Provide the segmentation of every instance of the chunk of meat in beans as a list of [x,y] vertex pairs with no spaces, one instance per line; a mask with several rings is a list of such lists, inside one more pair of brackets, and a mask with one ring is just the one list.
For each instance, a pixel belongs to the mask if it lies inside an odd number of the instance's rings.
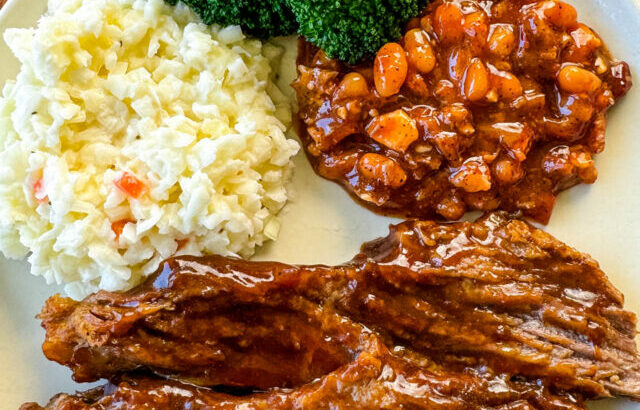
[[378,181],[387,186],[395,188],[400,187],[406,182],[407,176],[403,168],[394,161],[393,160],[381,155],[373,153],[367,153],[361,157],[358,164],[358,168],[361,174],[366,178]]
[[450,180],[453,185],[462,189],[467,192],[473,192],[488,191],[491,187],[491,177],[489,168],[484,160],[479,157],[471,157],[465,161],[461,167],[451,175]]
[[405,152],[410,145],[412,143],[419,138],[419,134],[415,120],[409,117],[401,108],[392,112],[375,117],[367,127],[367,132],[372,139],[384,145],[390,149],[400,152]]
[[632,86],[628,65],[612,58],[599,35],[578,20],[576,8],[559,0],[438,0],[431,2],[417,18],[410,20],[401,39],[383,46],[372,61],[352,66],[327,58],[326,54],[302,40],[299,56],[299,76],[293,86],[297,90],[302,138],[313,166],[320,175],[339,182],[373,210],[411,217],[457,219],[468,210],[502,209],[521,212],[540,222],[547,222],[558,192],[579,183],[593,183],[597,176],[592,156],[604,150],[605,112]]

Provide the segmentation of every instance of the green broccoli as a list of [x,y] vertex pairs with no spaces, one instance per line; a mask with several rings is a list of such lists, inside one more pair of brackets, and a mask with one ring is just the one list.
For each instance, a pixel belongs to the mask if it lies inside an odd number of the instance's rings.
[[303,35],[307,40],[324,50],[330,57],[335,58],[351,63],[356,63],[375,54],[385,43],[398,40],[402,35],[404,26],[409,19],[416,16],[424,5],[427,0],[286,0],[297,17],[299,25],[299,34]]
[[[312,43],[323,49],[330,57],[337,58],[350,63],[356,63],[375,54],[379,48],[389,41],[395,41],[401,37],[405,23],[411,18],[417,15],[427,0],[183,0],[198,13],[206,24],[241,25],[246,33],[265,39],[273,36],[294,34],[296,31]],[[177,0],[166,0],[172,4],[176,5]]]
[[[246,33],[264,39],[276,36],[288,35],[296,33],[298,25],[295,17],[283,0],[264,0],[260,1],[252,0],[182,0],[199,14],[205,24],[218,24],[223,26],[234,25],[240,25]],[[178,0],[166,0],[171,4],[175,5]]]

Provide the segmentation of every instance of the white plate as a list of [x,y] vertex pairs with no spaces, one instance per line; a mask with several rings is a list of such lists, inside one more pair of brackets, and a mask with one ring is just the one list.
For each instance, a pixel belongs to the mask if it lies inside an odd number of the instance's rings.
[[[600,178],[595,185],[575,187],[561,195],[547,230],[565,242],[593,256],[627,297],[626,308],[640,313],[640,154],[640,45],[640,0],[569,0],[579,10],[579,19],[597,30],[616,56],[625,60],[631,65],[637,84],[626,98],[610,114],[606,151],[596,159]],[[256,257],[295,263],[337,263],[350,259],[357,251],[361,243],[386,234],[388,224],[395,220],[377,216],[355,204],[339,187],[316,176],[303,155],[296,157],[296,170],[293,183],[296,195],[282,215],[283,227],[279,240],[264,247]],[[0,409],[14,409],[26,401],[37,401],[43,404],[54,394],[89,387],[72,383],[69,370],[45,359],[39,347],[45,335],[35,317],[46,298],[60,289],[45,285],[41,278],[31,277],[26,262],[10,262],[0,257]],[[46,8],[46,0],[10,0],[0,13],[0,32],[9,27],[32,27]],[[0,40],[0,85],[16,75],[19,67],[4,43]],[[640,404],[622,400],[595,403],[591,408],[640,409]],[[288,72],[283,75],[283,85],[290,81],[294,71],[295,41],[288,41]]]

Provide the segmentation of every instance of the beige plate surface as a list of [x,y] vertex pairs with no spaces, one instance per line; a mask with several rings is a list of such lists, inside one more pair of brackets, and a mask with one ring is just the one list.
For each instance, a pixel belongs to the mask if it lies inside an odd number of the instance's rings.
[[[578,8],[579,18],[597,30],[608,44],[614,55],[629,62],[638,84],[611,114],[606,151],[596,159],[600,177],[595,185],[577,187],[561,195],[548,230],[562,240],[597,259],[613,281],[627,296],[627,308],[640,313],[640,157],[640,7],[640,0],[568,0]],[[392,219],[376,216],[358,206],[337,186],[314,175],[303,154],[296,158],[296,171],[293,183],[297,195],[284,212],[280,239],[262,249],[256,258],[296,263],[337,263],[350,259],[357,251],[362,242],[384,235]],[[46,402],[54,393],[88,388],[72,383],[69,371],[46,360],[40,349],[44,334],[34,317],[47,297],[60,289],[47,286],[42,279],[30,276],[27,262],[9,262],[0,256],[0,409],[14,409],[26,401]],[[9,27],[32,27],[46,8],[46,0],[9,0],[0,13],[0,32]],[[0,84],[15,76],[19,67],[4,43],[0,40]],[[283,85],[291,80],[294,71],[295,43],[291,38],[287,43],[288,66],[283,76]],[[640,409],[640,404],[622,400],[595,403],[591,408]]]

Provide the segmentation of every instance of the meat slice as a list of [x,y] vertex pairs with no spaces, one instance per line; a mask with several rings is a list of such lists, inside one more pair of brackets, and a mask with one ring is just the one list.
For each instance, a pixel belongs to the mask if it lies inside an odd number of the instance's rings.
[[[473,223],[438,224],[431,222],[409,221],[392,227],[388,237],[365,244],[360,254],[342,266],[296,266],[270,262],[250,262],[225,257],[179,257],[167,260],[159,271],[139,287],[125,293],[99,292],[79,302],[57,296],[50,299],[40,315],[47,334],[43,349],[47,357],[71,368],[77,382],[116,377],[123,372],[142,370],[195,385],[208,387],[220,385],[269,390],[246,400],[291,400],[291,408],[302,402],[329,408],[333,396],[381,407],[386,403],[404,403],[411,408],[424,408],[426,399],[454,403],[451,408],[493,407],[510,404],[508,408],[559,408],[550,404],[554,399],[580,408],[580,399],[626,395],[640,399],[640,363],[635,342],[636,317],[623,309],[623,296],[607,279],[596,262],[528,224],[494,212]],[[161,382],[138,380],[142,393]],[[110,386],[106,397],[116,394],[129,385]],[[218,397],[209,390],[197,390],[207,397]]]
[[[544,385],[529,381],[510,381],[506,375],[481,374],[448,372],[435,366],[428,370],[424,367],[391,355],[382,344],[374,342],[352,362],[314,382],[292,390],[275,388],[268,391],[239,396],[222,393],[209,388],[199,387],[173,380],[166,380],[144,377],[126,377],[96,389],[74,395],[59,394],[52,399],[44,409],[71,410],[95,409],[100,410],[132,408],[173,409],[335,409],[440,409],[463,410],[486,409],[567,409],[585,409],[584,403],[580,397],[568,394],[557,395],[550,392]],[[20,410],[38,410],[43,408],[33,402],[22,406]]]

